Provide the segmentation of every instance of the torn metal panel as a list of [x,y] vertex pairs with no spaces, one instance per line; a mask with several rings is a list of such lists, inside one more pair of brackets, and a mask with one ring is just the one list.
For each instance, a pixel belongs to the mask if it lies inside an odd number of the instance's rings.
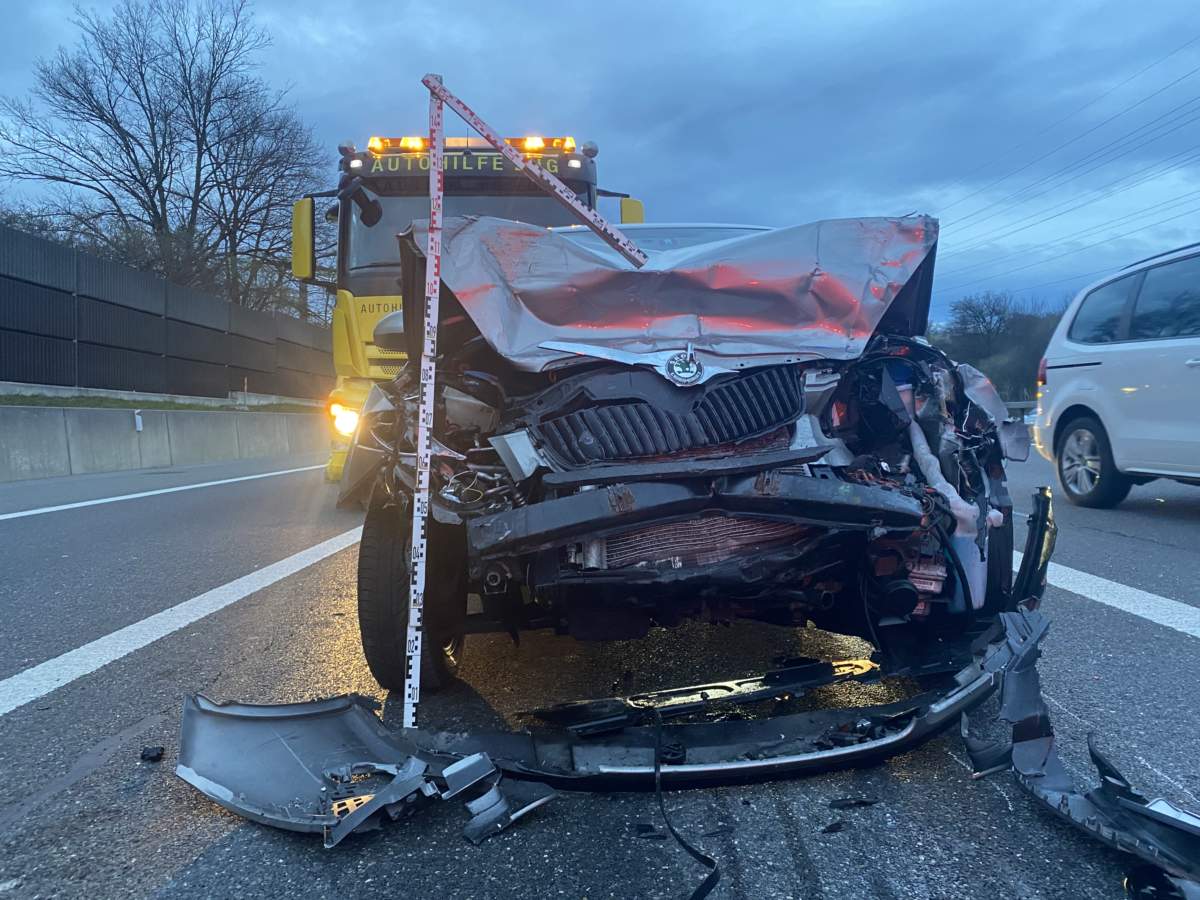
[[996,426],[1004,456],[1009,460],[1026,461],[1030,453],[1031,439],[1029,426],[1022,420],[1011,419],[1007,407],[991,380],[976,367],[961,362],[956,369],[963,383],[964,392],[970,401],[984,410]]
[[360,427],[356,431],[351,442],[339,489],[338,505],[349,506],[368,499],[375,476],[379,468],[384,465],[388,452],[392,449],[386,441],[382,439],[374,426],[381,416],[385,416],[394,410],[394,405],[390,397],[378,384],[373,384],[370,389],[360,413]]
[[1012,598],[1030,608],[1037,608],[1045,591],[1049,565],[1056,544],[1058,529],[1054,516],[1050,487],[1043,486],[1036,489],[1033,495],[1033,509],[1027,519],[1027,533],[1025,547],[1017,576],[1012,585]]
[[[651,365],[669,377],[673,360],[686,345],[692,349],[685,368],[697,384],[713,374],[752,365],[819,358],[842,360],[857,358],[898,297],[904,301],[906,322],[923,330],[929,303],[930,278],[923,277],[938,238],[937,220],[925,216],[824,220],[681,249],[651,253],[647,265],[637,270],[614,253],[577,243],[567,234],[489,217],[456,217],[444,221],[441,278],[494,349],[518,368],[537,372],[582,356]],[[402,238],[402,256],[411,256],[425,242],[422,222]],[[417,276],[406,268],[407,283]]]
[[539,468],[548,467],[548,463],[539,450],[535,447],[528,430],[521,430],[509,434],[492,436],[488,439],[515,480],[523,480],[532,476]]
[[1054,732],[1042,694],[1036,663],[1038,653],[1036,643],[1013,655],[1013,664],[1005,671],[999,719],[1012,727],[1011,741],[985,742],[968,736],[964,717],[963,732],[977,777],[1011,767],[1019,785],[1059,817],[1115,849],[1129,854],[1161,872],[1160,882],[1184,897],[1200,895],[1200,816],[1163,799],[1150,800],[1135,790],[1126,778],[1099,752],[1094,735],[1089,735],[1089,753],[1100,779],[1099,787],[1079,789],[1058,754]]

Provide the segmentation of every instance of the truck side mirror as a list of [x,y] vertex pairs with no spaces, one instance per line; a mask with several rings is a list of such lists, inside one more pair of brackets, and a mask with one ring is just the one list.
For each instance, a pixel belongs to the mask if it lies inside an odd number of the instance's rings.
[[623,224],[639,224],[644,222],[644,206],[643,202],[637,199],[629,197],[622,197],[620,200],[620,222]]
[[380,319],[375,328],[373,336],[374,343],[377,347],[391,351],[407,352],[408,348],[405,337],[404,318],[403,309],[387,314]]
[[292,274],[301,281],[311,281],[315,274],[314,227],[314,202],[312,197],[305,197],[293,203],[292,224]]

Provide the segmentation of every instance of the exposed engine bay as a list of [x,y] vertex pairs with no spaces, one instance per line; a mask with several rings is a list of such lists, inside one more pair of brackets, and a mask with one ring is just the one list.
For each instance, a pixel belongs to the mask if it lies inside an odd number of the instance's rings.
[[[741,617],[790,627],[807,624],[861,636],[893,656],[894,669],[919,664],[921,645],[974,630],[979,619],[1012,607],[1012,513],[1003,460],[1028,455],[1025,425],[1010,420],[990,381],[971,366],[957,365],[913,331],[924,326],[936,232],[934,220],[854,220],[868,257],[885,246],[896,258],[872,259],[862,286],[842,277],[838,293],[827,290],[834,274],[816,260],[821,279],[777,279],[771,296],[755,298],[757,311],[787,303],[801,332],[840,336],[826,346],[796,343],[800,351],[782,359],[769,340],[757,355],[744,334],[733,355],[703,327],[668,353],[651,324],[641,357],[626,345],[539,340],[540,354],[518,353],[513,332],[529,333],[528,322],[510,320],[503,340],[464,297],[479,297],[477,281],[492,290],[496,273],[485,266],[445,266],[433,438],[432,540],[443,565],[465,572],[467,591],[483,598],[483,619],[504,630],[551,627],[580,639],[632,639],[691,618],[725,624]],[[348,468],[344,496],[403,513],[411,501],[417,415],[417,367],[410,363],[391,384],[378,386],[368,401]],[[507,259],[510,294],[539,326],[555,292],[577,298],[581,281],[593,284],[598,331],[634,296],[642,319],[648,307],[673,307],[663,321],[678,322],[678,296],[659,287],[648,300],[631,295],[627,272],[612,271],[608,289],[595,259],[584,259],[556,289],[541,271],[535,291],[522,291],[519,264]],[[746,273],[755,242],[779,249],[777,232],[710,244],[664,261],[673,276],[686,271],[699,308],[713,299],[696,286],[739,259]],[[482,237],[445,250],[451,262],[524,232],[514,223],[497,223]],[[419,329],[413,308],[382,322],[376,340],[410,340]],[[406,296],[413,296],[422,268],[415,235],[401,237]],[[844,318],[805,322],[806,296],[839,298]],[[542,230],[527,253],[531,261],[568,238]],[[846,262],[854,253],[825,239],[825,253]],[[880,300],[869,315],[843,295]],[[461,625],[458,608],[439,621]],[[756,271],[780,274],[769,261]]]

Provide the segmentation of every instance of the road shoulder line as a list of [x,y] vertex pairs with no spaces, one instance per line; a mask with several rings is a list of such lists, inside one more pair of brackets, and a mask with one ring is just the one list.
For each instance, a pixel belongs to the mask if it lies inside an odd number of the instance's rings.
[[[1099,603],[1131,614],[1190,636],[1200,638],[1200,608],[1106,579],[1102,577],[1051,562],[1048,571],[1048,584]],[[1020,567],[1022,553],[1014,551],[1014,570]]]
[[215,486],[223,485],[303,472],[325,468],[322,464],[313,465],[269,472],[176,486],[83,501],[5,513],[0,513],[0,521],[87,507]]
[[363,528],[357,527],[176,605],[0,681],[0,717],[197,621],[359,542]]

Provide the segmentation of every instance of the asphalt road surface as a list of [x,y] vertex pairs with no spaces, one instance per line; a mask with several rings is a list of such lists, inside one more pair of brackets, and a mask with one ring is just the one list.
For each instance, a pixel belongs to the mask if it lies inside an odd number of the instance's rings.
[[[377,689],[360,655],[355,609],[356,513],[336,510],[319,468],[268,474],[318,463],[290,460],[47,480],[0,487],[0,898],[148,896],[685,897],[704,872],[672,842],[639,838],[639,823],[660,824],[653,795],[565,795],[476,849],[460,837],[467,813],[455,803],[439,804],[418,817],[324,851],[317,835],[280,833],[228,814],[173,776],[181,699],[190,692],[257,702],[293,701],[353,691],[380,697],[388,724],[399,725],[399,702]],[[803,780],[668,794],[675,823],[722,864],[721,898],[1119,898],[1123,859],[1052,818],[1016,787],[1008,773],[972,782],[958,735],[946,734],[884,765]],[[1081,778],[1094,782],[1085,752],[1088,731],[1142,791],[1200,808],[1200,656],[1200,489],[1159,483],[1136,488],[1121,509],[1106,512],[1057,506],[1062,531],[1046,604],[1053,630],[1043,646],[1042,679],[1066,763]],[[498,723],[537,703],[691,682],[758,671],[780,652],[855,656],[863,644],[810,631],[694,626],[604,647],[543,635],[525,636],[517,649],[503,636],[471,636],[461,684],[422,705],[423,725],[448,728]],[[1029,510],[1028,492],[1051,477],[1049,466],[1037,458],[1010,471],[1018,509]],[[869,808],[832,811],[830,800],[859,794],[882,798]],[[167,747],[160,764],[139,761],[144,744]],[[145,491],[148,497],[91,503]]]

